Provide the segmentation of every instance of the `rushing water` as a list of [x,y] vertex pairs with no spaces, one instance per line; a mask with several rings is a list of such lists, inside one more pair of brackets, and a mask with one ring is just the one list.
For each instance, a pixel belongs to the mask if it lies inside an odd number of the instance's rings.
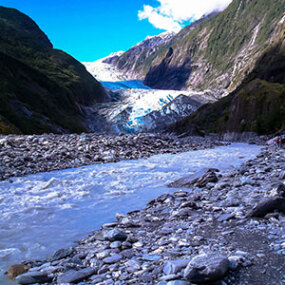
[[3,275],[8,266],[24,260],[44,258],[58,249],[70,246],[75,241],[87,235],[89,231],[99,228],[102,224],[113,220],[116,213],[126,213],[131,210],[143,208],[148,201],[163,193],[176,190],[165,187],[169,182],[205,167],[214,167],[222,170],[237,167],[246,160],[255,157],[261,149],[257,146],[244,144],[231,144],[233,145],[204,150],[190,151],[185,153],[157,155],[150,158],[130,161],[123,161],[116,163],[101,164],[78,168],[37,174],[19,178],[13,178],[8,181],[0,182],[0,211],[1,215],[0,224],[0,284],[10,284]]

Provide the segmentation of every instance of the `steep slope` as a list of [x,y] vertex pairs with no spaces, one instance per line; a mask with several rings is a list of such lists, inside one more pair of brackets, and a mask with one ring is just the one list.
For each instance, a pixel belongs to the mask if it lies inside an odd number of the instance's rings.
[[0,101],[0,133],[21,132],[27,134],[49,132],[80,132],[86,130],[84,123],[84,113],[81,106],[87,106],[108,100],[108,96],[103,87],[86,70],[84,66],[69,55],[59,50],[55,50],[47,37],[29,17],[16,10],[0,6]]
[[145,84],[153,88],[168,89],[189,89],[193,88],[206,89],[226,89],[230,91],[234,90],[253,69],[257,61],[264,51],[271,47],[275,41],[281,38],[282,34],[279,27],[282,18],[285,12],[284,0],[273,0],[269,2],[266,0],[233,0],[226,10],[198,23],[188,26],[175,36],[169,43],[162,47],[143,64],[142,69],[151,63],[151,67],[145,79]]
[[[233,93],[213,104],[208,104],[203,106],[195,113],[172,126],[170,130],[179,133],[185,133],[189,134],[193,133],[212,132],[218,133],[233,132],[243,132],[247,131],[254,132],[261,134],[271,134],[285,128],[285,36],[283,40],[276,46],[267,51],[258,61],[253,71],[247,76],[243,82]],[[282,24],[284,28],[285,20]]]
[[164,46],[174,37],[175,33],[171,32],[166,32],[156,36],[148,37],[145,40],[131,48],[120,56],[112,60],[107,61],[107,63],[110,63],[116,66],[116,68],[127,75],[131,79],[144,79],[145,76],[149,69],[152,59],[155,55],[157,50]]

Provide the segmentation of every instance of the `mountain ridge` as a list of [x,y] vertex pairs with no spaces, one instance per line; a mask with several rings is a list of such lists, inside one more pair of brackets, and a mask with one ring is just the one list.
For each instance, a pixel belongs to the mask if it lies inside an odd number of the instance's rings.
[[152,58],[158,49],[168,43],[174,37],[175,33],[173,32],[165,32],[154,36],[150,36],[146,37],[146,39],[139,43],[134,46],[115,59],[112,63],[118,70],[127,74],[129,78],[136,79],[144,79],[146,73],[148,69],[144,62],[149,60],[149,58]]
[[49,132],[63,133],[68,132],[81,132],[87,130],[84,124],[84,114],[82,106],[108,101],[109,97],[104,89],[86,70],[84,66],[72,57],[64,52],[53,48],[48,38],[31,18],[17,10],[0,6],[0,27],[1,31],[0,38],[0,85],[1,89],[0,98],[0,130],[3,134],[14,132],[27,134]]
[[197,111],[189,116],[171,126],[168,130],[181,134],[228,133],[233,133],[252,132],[260,134],[272,134],[280,131],[285,128],[285,37],[284,40],[274,47],[264,53],[257,63],[252,72],[247,76],[239,87],[229,95],[212,104],[207,104],[203,106]]
[[233,0],[227,9],[206,19],[200,23],[185,28],[175,36],[168,44],[157,51],[156,55],[151,61],[151,67],[145,78],[145,84],[153,88],[186,90],[193,88],[203,89],[207,88],[218,89],[226,89],[231,92],[241,83],[243,79],[254,67],[255,63],[258,59],[268,47],[272,46],[272,41],[281,36],[279,33],[278,26],[284,15],[284,2],[281,0],[273,0],[268,6],[268,2],[264,0],[255,1],[237,0]]

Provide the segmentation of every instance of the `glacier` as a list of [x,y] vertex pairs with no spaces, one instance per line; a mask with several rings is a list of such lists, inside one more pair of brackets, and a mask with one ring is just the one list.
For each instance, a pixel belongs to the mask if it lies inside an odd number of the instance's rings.
[[[111,103],[98,104],[84,109],[88,115],[87,128],[92,131],[97,131],[105,127],[105,131],[132,133],[157,130],[161,130],[173,123],[189,115],[195,111],[203,104],[214,102],[222,95],[218,92],[210,90],[200,91],[192,90],[188,91],[172,90],[159,90],[153,89],[143,84],[143,81],[135,78],[131,78],[117,69],[112,63],[113,58],[122,55],[122,51],[91,63],[83,63],[91,74],[100,81],[110,94],[112,101]],[[93,123],[102,120],[103,117],[103,122],[99,127]]]

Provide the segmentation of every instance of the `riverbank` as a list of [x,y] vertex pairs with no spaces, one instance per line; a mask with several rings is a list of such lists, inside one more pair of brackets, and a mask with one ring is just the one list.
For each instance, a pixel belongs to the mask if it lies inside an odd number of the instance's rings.
[[185,152],[191,150],[210,148],[223,144],[214,138],[191,137],[180,139],[174,136],[159,134],[149,134],[145,134],[123,135],[74,134],[66,135],[57,135],[53,134],[21,136],[17,135],[0,136],[0,181],[11,177],[50,171],[71,168],[99,163],[117,162],[123,160],[137,159],[151,156],[156,154]]
[[[83,239],[74,247],[58,251],[49,260],[25,263],[25,265],[32,268],[27,274],[17,278],[21,284],[40,283],[56,284],[63,283],[100,284],[158,284],[181,285],[201,283],[201,280],[220,280],[214,284],[252,285],[269,284],[280,285],[284,283],[285,261],[285,221],[284,210],[285,153],[284,149],[266,148],[254,159],[248,161],[240,168],[233,171],[205,170],[170,184],[178,189],[169,188],[169,192],[151,201],[144,209],[132,212],[126,215],[116,215],[116,221],[102,226],[101,230],[95,232],[87,238]],[[266,197],[266,203],[259,203]],[[24,280],[35,281],[29,283]]]

